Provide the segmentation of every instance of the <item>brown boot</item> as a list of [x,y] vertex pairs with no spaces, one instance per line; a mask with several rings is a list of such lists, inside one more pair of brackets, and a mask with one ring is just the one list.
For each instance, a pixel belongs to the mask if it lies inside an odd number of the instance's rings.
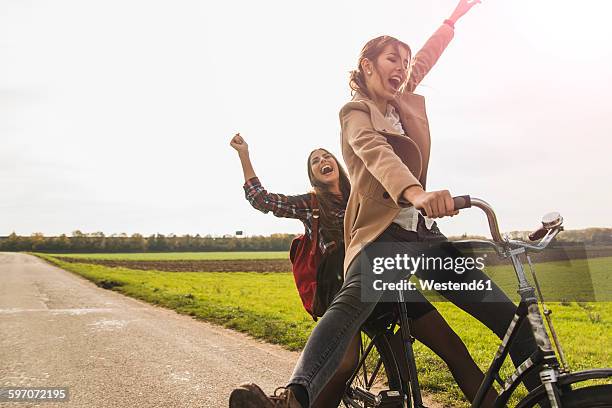
[[229,408],[303,408],[289,389],[282,387],[277,388],[273,396],[267,396],[256,384],[250,383],[246,383],[233,390],[230,395]]

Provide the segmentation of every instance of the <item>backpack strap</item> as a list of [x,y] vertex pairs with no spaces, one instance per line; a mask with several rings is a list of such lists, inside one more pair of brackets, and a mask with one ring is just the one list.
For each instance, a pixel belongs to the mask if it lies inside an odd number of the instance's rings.
[[318,247],[318,223],[320,214],[317,199],[314,191],[311,195],[311,206],[313,211],[311,228],[312,230],[311,235],[311,240],[313,244],[311,250],[311,256],[314,256],[315,252]]

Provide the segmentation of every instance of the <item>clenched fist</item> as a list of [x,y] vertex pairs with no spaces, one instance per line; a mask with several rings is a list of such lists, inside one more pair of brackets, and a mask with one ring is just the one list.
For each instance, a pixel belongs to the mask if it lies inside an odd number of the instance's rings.
[[453,216],[459,213],[454,208],[454,203],[451,195],[448,190],[445,190],[429,192],[424,191],[420,186],[414,186],[405,190],[402,197],[413,204],[415,208],[424,210],[429,218],[441,218],[447,216]]
[[247,152],[248,152],[248,145],[244,139],[240,134],[241,133],[237,133],[231,140],[230,143],[231,147],[235,149],[238,153]]

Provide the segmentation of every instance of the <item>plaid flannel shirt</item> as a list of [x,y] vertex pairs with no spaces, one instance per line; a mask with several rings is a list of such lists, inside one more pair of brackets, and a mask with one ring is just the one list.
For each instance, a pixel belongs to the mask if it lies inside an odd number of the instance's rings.
[[[300,219],[305,227],[305,234],[312,239],[312,223],[313,209],[311,203],[311,193],[296,195],[286,195],[267,192],[263,187],[257,177],[254,177],[245,182],[244,189],[246,198],[254,208],[264,213],[272,212],[276,217]],[[318,236],[318,242],[319,248],[323,254],[336,246],[336,242],[326,237],[325,231],[322,231],[320,222],[319,221]],[[345,211],[343,208],[333,213],[336,217],[339,226],[342,228]]]

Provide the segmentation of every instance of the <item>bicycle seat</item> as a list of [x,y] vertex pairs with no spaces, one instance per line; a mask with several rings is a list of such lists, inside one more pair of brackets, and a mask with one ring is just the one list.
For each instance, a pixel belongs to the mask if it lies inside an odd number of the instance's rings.
[[390,303],[382,302],[377,304],[375,308],[364,324],[362,329],[371,334],[377,334],[385,331],[393,324],[398,321],[399,313],[396,303]]

